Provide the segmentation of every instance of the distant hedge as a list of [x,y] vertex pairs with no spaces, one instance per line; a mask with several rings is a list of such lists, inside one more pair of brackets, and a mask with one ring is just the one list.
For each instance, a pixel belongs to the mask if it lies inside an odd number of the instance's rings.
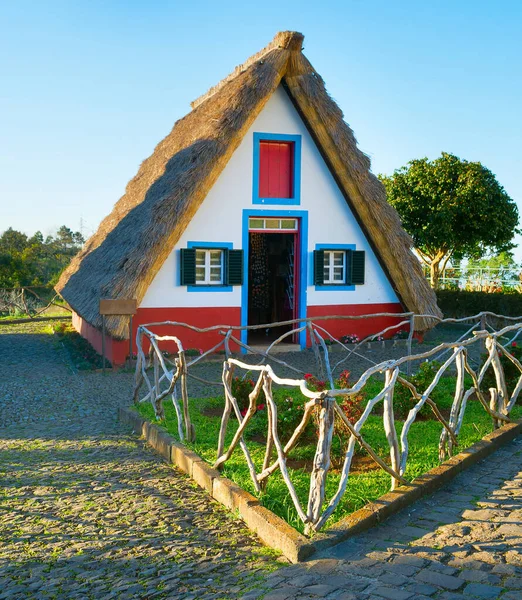
[[489,311],[500,315],[511,316],[522,316],[522,294],[516,291],[510,292],[498,292],[492,293],[476,291],[452,290],[438,290],[437,295],[438,304],[445,317],[459,318],[476,314],[483,311]]

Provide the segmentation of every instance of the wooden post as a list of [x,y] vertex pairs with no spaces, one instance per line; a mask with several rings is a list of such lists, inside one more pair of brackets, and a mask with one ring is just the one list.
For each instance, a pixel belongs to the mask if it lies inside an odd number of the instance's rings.
[[313,464],[313,469],[310,480],[310,487],[307,514],[307,518],[310,523],[316,523],[319,519],[325,495],[325,488],[326,478],[330,465],[330,454],[334,425],[334,412],[335,398],[326,397],[322,399],[319,420],[319,437]]
[[307,322],[307,330],[311,341],[312,347],[316,360],[318,367],[318,376],[323,380],[325,380],[325,374],[321,358],[320,353],[314,333],[311,322]]
[[132,314],[130,315],[129,316],[129,368],[131,368],[133,363],[133,347],[132,336],[133,322],[133,318]]
[[[391,466],[395,473],[399,473],[400,463],[400,455],[398,438],[395,426],[393,404],[394,386],[392,384],[394,373],[394,369],[387,369],[385,376],[385,386],[389,388],[384,397],[383,408],[383,423],[386,436],[390,449]],[[400,482],[396,477],[392,476],[391,481],[391,489],[394,490]]]
[[102,371],[104,375],[105,373],[105,316],[106,315],[102,314]]
[[[480,330],[486,330],[486,315],[482,313],[480,315]],[[485,353],[486,351],[486,341],[487,340],[483,339],[480,343],[480,351],[481,355]]]
[[[414,333],[415,321],[415,316],[413,313],[410,317],[410,326],[409,324],[410,329],[408,337],[407,346],[408,357],[412,356],[412,341]],[[406,367],[408,377],[411,376],[412,366],[412,362],[408,360]]]

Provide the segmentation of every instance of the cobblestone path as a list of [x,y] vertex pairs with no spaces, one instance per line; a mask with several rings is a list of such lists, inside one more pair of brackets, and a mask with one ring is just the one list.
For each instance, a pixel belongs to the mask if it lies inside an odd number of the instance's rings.
[[41,333],[46,324],[0,327],[0,599],[38,598],[131,598],[236,599],[261,580],[278,564],[246,528],[205,493],[168,466],[116,422],[117,404],[129,402],[132,374],[111,375],[75,373],[64,350],[51,335]]
[[303,564],[274,569],[278,564],[243,526],[200,490],[165,464],[116,422],[116,406],[128,403],[132,375],[77,374],[71,367],[64,351],[52,336],[40,334],[41,325],[0,327],[0,598],[138,598],[303,600],[321,598],[341,600],[402,600],[494,598],[522,600],[522,440],[517,440],[457,478],[450,486],[400,513],[377,528],[344,543]]
[[325,598],[333,600],[422,600],[431,599],[458,600],[483,599],[522,600],[522,440],[518,439],[456,478],[449,486],[409,508],[370,531],[324,552],[320,557],[303,564],[285,567],[268,576],[264,586],[244,595],[244,599],[284,600]]

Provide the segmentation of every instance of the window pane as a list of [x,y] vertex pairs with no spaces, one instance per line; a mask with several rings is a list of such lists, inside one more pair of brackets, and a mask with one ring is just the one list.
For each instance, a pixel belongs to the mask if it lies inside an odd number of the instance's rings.
[[221,269],[211,269],[210,277],[210,281],[212,282],[216,282],[220,283],[221,281]]
[[343,274],[344,276],[344,269],[341,267],[335,267],[334,270],[334,280],[337,281],[343,281],[344,279]]
[[[330,262],[330,257],[331,253],[325,251],[324,254],[324,266],[326,270],[329,266]],[[325,273],[325,278],[326,276],[326,271]]]
[[294,219],[282,219],[281,222],[281,229],[296,229],[296,220]]
[[218,251],[211,251],[210,254],[210,264],[213,265],[221,265],[222,251],[220,250],[216,250]]
[[196,280],[197,282],[201,282],[205,280],[205,271],[204,267],[196,267]]
[[338,266],[342,266],[344,262],[343,257],[344,259],[343,253],[339,253],[338,252],[334,253],[334,265]]
[[265,222],[265,228],[268,229],[279,229],[279,219],[266,219]]
[[249,221],[249,228],[252,229],[263,229],[264,227],[264,219],[257,219],[251,218]]
[[205,263],[205,251],[203,250],[196,250],[196,265],[204,265]]

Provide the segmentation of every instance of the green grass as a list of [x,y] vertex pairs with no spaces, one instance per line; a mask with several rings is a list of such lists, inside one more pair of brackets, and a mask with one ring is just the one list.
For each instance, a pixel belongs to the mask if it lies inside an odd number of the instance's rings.
[[[405,478],[411,480],[438,465],[438,445],[442,426],[435,420],[423,420],[413,423],[409,435],[409,453]],[[337,521],[390,490],[390,476],[380,469],[350,474],[346,492],[330,520],[329,525]],[[220,418],[207,416],[201,413],[218,408],[223,409],[224,398],[190,399],[191,417],[195,426],[197,439],[190,447],[211,464],[215,461]],[[300,531],[304,530],[280,472],[276,471],[268,480],[266,491],[259,497],[262,504]],[[459,438],[459,451],[470,446],[492,431],[492,422],[478,401],[472,400],[468,404]],[[382,424],[382,416],[372,413],[361,430],[362,436],[383,459],[389,457],[389,450]],[[238,446],[223,468],[223,474],[251,493],[255,492],[242,451]],[[265,446],[255,442],[251,438],[267,430],[266,409],[256,414],[246,430],[247,445],[259,473],[263,461]],[[311,475],[303,469],[289,469],[292,481],[305,512]],[[455,383],[454,378],[448,377],[442,379],[437,388],[439,392],[437,402],[440,409],[450,409],[453,398]],[[291,453],[289,458],[311,460],[315,453],[315,436],[308,436],[306,441],[301,441]],[[166,420],[161,423],[177,440],[177,422],[172,402],[165,403]],[[326,486],[326,502],[330,499],[337,489],[340,477],[337,469],[329,471]],[[331,455],[341,462],[346,443],[341,444],[338,434],[334,434]],[[138,406],[139,412],[149,420],[155,421],[154,412],[150,402]],[[274,394],[277,404],[284,407],[284,397],[289,395],[298,396],[288,390],[276,389]],[[368,398],[382,389],[382,383],[371,380],[366,387]],[[225,444],[230,443],[238,422],[231,418]],[[522,407],[516,406],[512,413],[512,418],[521,418]],[[403,425],[403,421],[396,421],[399,437]],[[365,452],[358,448],[357,453],[361,456]]]

